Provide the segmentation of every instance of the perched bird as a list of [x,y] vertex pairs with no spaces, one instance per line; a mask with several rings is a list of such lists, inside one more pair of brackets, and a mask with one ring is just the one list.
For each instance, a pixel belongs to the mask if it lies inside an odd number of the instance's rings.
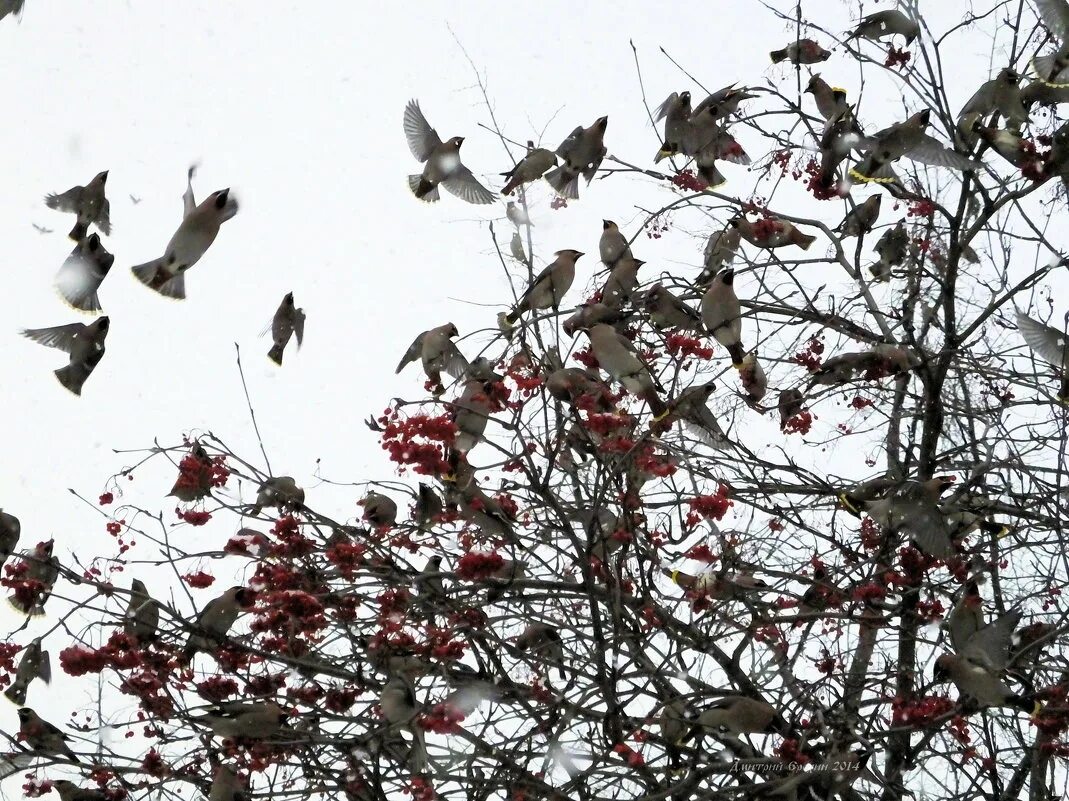
[[363,519],[377,526],[391,526],[396,523],[398,508],[396,502],[388,496],[372,491],[370,491],[360,503],[363,507]]
[[666,408],[657,393],[658,386],[647,366],[638,356],[634,344],[610,326],[602,323],[593,326],[587,330],[592,352],[603,370],[622,385],[627,391],[643,399],[648,404],[656,422],[665,414]]
[[45,197],[45,203],[49,208],[78,215],[77,220],[69,235],[72,240],[79,242],[86,237],[88,226],[94,223],[106,236],[111,234],[110,217],[110,205],[105,195],[105,186],[108,176],[108,171],[99,172],[86,186],[76,186],[60,194],[50,194]]
[[722,230],[710,235],[703,252],[703,270],[695,280],[695,285],[700,287],[708,285],[715,277],[722,266],[729,266],[734,262],[741,240],[739,228],[728,225]]
[[507,326],[515,324],[523,314],[529,311],[550,308],[556,311],[574,281],[576,261],[585,254],[576,250],[567,249],[555,252],[555,259],[538,274],[512,310],[501,315],[500,322]]
[[638,270],[645,262],[626,255],[619,259],[611,269],[601,290],[601,303],[611,309],[617,310],[622,308],[630,301],[638,286]]
[[709,398],[715,387],[715,382],[709,381],[702,384],[694,385],[684,390],[669,404],[668,415],[662,423],[662,428],[666,428],[677,420],[682,423],[684,427],[705,444],[717,450],[724,450],[730,443],[717,417],[707,405]]
[[576,367],[564,367],[556,370],[547,376],[544,385],[551,396],[559,401],[574,405],[582,398],[590,398],[589,402],[594,410],[600,412],[608,412],[614,408],[610,398],[611,392],[608,387],[597,375],[585,369]]
[[305,315],[303,309],[295,308],[293,293],[289,291],[284,297],[273,317],[271,325],[271,332],[273,344],[268,353],[268,358],[281,367],[283,352],[291,337],[296,335],[298,350],[303,342]]
[[81,239],[64,262],[56,275],[55,284],[60,295],[73,307],[83,311],[93,312],[100,311],[101,307],[97,293],[98,289],[114,263],[114,256],[105,249],[98,234],[94,233],[89,236]]
[[254,593],[248,589],[240,586],[232,586],[219,596],[208,602],[198,614],[193,627],[195,631],[190,634],[180,658],[181,663],[187,664],[198,651],[209,651],[213,648],[225,643],[229,631],[245,608],[251,605],[254,599]]
[[516,639],[515,646],[522,653],[530,652],[533,656],[544,662],[556,666],[561,679],[566,679],[563,642],[558,628],[548,624],[536,622],[528,625]]
[[897,9],[889,9],[864,16],[849,38],[862,38],[873,41],[880,41],[885,37],[896,35],[904,36],[907,47],[920,35],[920,27],[918,23]]
[[67,743],[67,737],[62,731],[50,723],[44,720],[32,709],[28,707],[21,707],[18,711],[20,725],[19,738],[29,746],[33,751],[55,757],[65,757],[76,763],[81,763]]
[[1053,366],[1061,371],[1061,383],[1057,397],[1060,402],[1069,404],[1069,343],[1064,332],[1039,322],[1017,309],[1016,314],[1017,327],[1028,345],[1036,354]]
[[1069,4],[1064,0],[1035,0],[1034,5],[1042,21],[1054,39],[1059,43],[1057,49],[1053,52],[1033,59],[1032,65],[1040,81],[1051,87],[1060,89],[1069,86],[1069,11]]
[[594,303],[584,302],[579,304],[575,311],[562,325],[563,332],[569,336],[574,336],[576,331],[585,329],[597,324],[602,323],[613,325],[623,324],[628,319],[628,313],[620,307],[613,307],[601,302]]
[[691,725],[689,730],[683,737],[684,743],[706,728],[722,735],[737,735],[751,733],[767,733],[784,731],[785,725],[775,708],[766,702],[740,695],[727,695],[700,710],[689,709],[686,716]]
[[984,625],[980,625],[983,616],[961,615],[948,621],[953,653],[943,654],[936,660],[934,675],[935,682],[950,681],[955,684],[962,698],[981,707],[1000,706],[1011,706],[1026,712],[1038,712],[1039,706],[1033,699],[1022,696],[1012,691],[1002,678],[1008,664],[1012,636],[1021,616],[1019,610],[1013,610]]
[[53,781],[53,787],[60,796],[61,801],[107,801],[108,797],[104,791],[96,788],[82,788],[70,781],[66,780]]
[[167,297],[178,299],[185,299],[185,272],[201,259],[217,237],[221,224],[233,218],[238,212],[238,201],[231,196],[229,188],[215,191],[200,204],[196,206],[191,184],[195,167],[189,167],[187,189],[183,197],[184,217],[169,241],[161,258],[132,267],[132,272],[145,285]]
[[802,411],[805,401],[805,397],[802,392],[795,388],[790,388],[780,392],[777,405],[780,418],[780,422],[781,430],[784,430],[790,420]]
[[882,195],[877,194],[869,197],[861,204],[856,206],[849,211],[835,230],[843,237],[856,237],[870,232],[877,221],[880,211]]
[[[533,226],[528,213],[525,209],[513,201],[509,201],[506,205],[506,218],[518,228],[525,226]],[[518,237],[518,231],[513,237]],[[526,260],[521,258],[520,260]]]
[[652,324],[660,330],[674,329],[679,330],[698,330],[702,324],[701,315],[694,309],[685,303],[660,283],[656,283],[642,294],[642,304]]
[[941,496],[953,483],[953,477],[939,476],[923,481],[911,480],[897,483],[880,480],[862,485],[852,492],[840,494],[840,500],[847,511],[859,517],[862,510],[884,529],[905,534],[924,552],[936,558],[947,558],[954,553],[953,543],[960,533],[939,505]]
[[755,578],[751,573],[729,573],[711,570],[695,575],[688,574],[678,570],[662,569],[662,573],[667,576],[676,584],[693,593],[722,601],[736,600],[756,591],[769,589],[763,580]]
[[250,703],[238,701],[220,704],[216,710],[206,715],[191,718],[191,720],[205,725],[212,730],[214,735],[223,738],[268,739],[280,731],[286,716],[282,708],[273,701]]
[[819,73],[814,73],[811,77],[804,92],[813,95],[818,112],[823,119],[829,120],[834,118],[848,108],[845,100],[847,91],[839,88],[834,88],[824,81]]
[[466,453],[482,441],[488,420],[493,410],[491,391],[487,386],[487,382],[476,379],[469,379],[464,384],[463,392],[452,404],[453,423],[457,431],[453,447],[461,453]]
[[752,405],[759,403],[764,397],[767,392],[768,384],[766,375],[757,357],[756,352],[751,352],[746,354],[738,368],[740,380],[743,388],[747,395],[748,402]]
[[17,16],[21,16],[25,0],[0,0],[0,20],[11,14]]
[[436,395],[445,391],[441,378],[442,371],[454,378],[460,378],[468,367],[468,362],[451,339],[460,335],[454,323],[447,323],[420,333],[408,348],[395,370],[395,374],[399,374],[406,366],[416,360],[420,359],[425,373]]
[[445,598],[446,594],[444,584],[441,577],[442,571],[441,565],[443,557],[439,554],[434,554],[428,560],[424,567],[416,578],[414,584],[420,598],[425,606],[432,606],[434,602]]
[[24,650],[15,673],[15,677],[10,686],[5,690],[4,695],[17,706],[24,706],[26,701],[28,687],[33,680],[38,678],[46,684],[50,684],[51,678],[51,670],[49,653],[42,648],[41,639],[33,640]]
[[49,598],[55,582],[59,576],[59,562],[57,557],[53,555],[54,540],[50,539],[35,546],[32,552],[24,552],[21,559],[28,564],[26,571],[18,577],[20,583],[15,587],[15,591],[9,598],[10,605],[23,614],[33,617],[43,615],[45,604]]
[[785,246],[796,245],[806,251],[815,240],[815,236],[805,234],[790,222],[781,218],[773,217],[766,217],[752,223],[744,216],[737,216],[727,223],[738,230],[742,238],[753,245],[769,250]]
[[18,518],[0,509],[0,571],[14,550],[21,535],[21,524]]
[[578,199],[578,179],[581,174],[586,180],[589,186],[608,151],[604,144],[604,135],[607,128],[608,116],[598,118],[589,128],[576,127],[556,150],[556,154],[562,158],[563,164],[544,175],[547,181],[559,195],[569,199]]
[[410,100],[404,110],[403,125],[406,139],[413,156],[425,166],[421,175],[408,175],[409,187],[417,198],[430,202],[438,201],[440,197],[438,189],[439,185],[454,195],[471,204],[489,204],[495,200],[495,195],[478,181],[467,167],[462,164],[459,150],[464,141],[464,137],[455,137],[443,142],[425,118],[416,100]]
[[54,375],[64,387],[76,395],[81,395],[83,385],[99,363],[105,352],[104,344],[111,323],[107,316],[102,316],[90,324],[75,323],[47,328],[22,330],[23,335],[39,344],[59,349],[69,354],[69,364],[54,371]]
[[880,259],[871,265],[869,269],[875,280],[886,281],[890,279],[893,268],[901,266],[909,254],[910,237],[902,220],[895,227],[887,229],[879,238],[874,249]]
[[1021,96],[1022,101],[1026,108],[1030,108],[1033,104],[1038,103],[1045,106],[1055,106],[1069,102],[1069,83],[1053,85],[1041,79],[1037,79],[1030,82],[1022,89]]
[[714,121],[725,119],[735,113],[743,101],[757,97],[753,90],[747,87],[740,88],[733,84],[715,91],[705,98],[694,108],[691,116],[692,120],[706,114]]
[[701,306],[701,316],[706,332],[728,350],[733,364],[737,369],[742,365],[745,353],[741,340],[742,327],[741,306],[733,285],[734,279],[734,270],[730,267],[719,272],[702,297]]
[[688,705],[684,697],[675,694],[663,705],[657,720],[664,743],[670,749],[682,742],[684,737],[691,727],[685,716],[688,709]]
[[208,794],[208,801],[247,801],[247,797],[244,791],[244,786],[235,773],[230,767],[220,764],[215,768],[210,788]]
[[882,343],[866,351],[842,353],[827,359],[812,375],[809,384],[809,389],[817,385],[832,386],[841,386],[854,380],[858,373],[863,373],[864,379],[869,379],[898,374],[909,371],[919,364],[918,359],[905,349]]
[[414,512],[414,517],[417,524],[421,528],[434,521],[443,511],[444,507],[441,499],[434,489],[424,482],[419,482]]
[[654,160],[657,164],[664,158],[680,153],[684,153],[688,143],[690,134],[691,96],[687,90],[681,93],[672,92],[668,97],[658,108],[655,113],[654,122],[664,121],[664,135],[661,146]]
[[823,62],[830,58],[832,52],[825,49],[812,39],[804,38],[791,43],[784,48],[770,52],[770,57],[773,64],[788,60],[794,65],[805,65]]
[[269,477],[258,486],[256,501],[251,510],[254,515],[259,514],[263,508],[275,508],[288,511],[299,509],[305,503],[305,491],[297,485],[294,478],[287,476]]
[[1044,166],[1043,160],[1036,152],[1035,144],[1014,130],[986,126],[976,123],[972,128],[979,138],[1004,159],[1018,169],[1023,169],[1030,164],[1037,175],[1043,174]]
[[1020,87],[1021,75],[1012,68],[1002,68],[996,77],[982,84],[959,113],[959,118],[971,114],[985,116],[996,110],[1012,127],[1018,127],[1028,122],[1029,114],[1022,100],[1022,91]]
[[407,729],[414,739],[413,750],[417,755],[413,758],[418,762],[426,762],[426,748],[423,729],[418,723],[418,717],[423,708],[415,696],[415,688],[410,677],[406,671],[402,670],[393,673],[382,689],[379,696],[379,705],[383,716],[391,730]]
[[131,592],[124,618],[124,633],[140,645],[154,641],[157,637],[160,612],[159,604],[150,596],[144,583],[140,580],[135,578],[131,584]]
[[839,165],[855,150],[859,150],[869,144],[856,119],[853,108],[847,105],[827,120],[819,142],[820,158],[819,184],[827,190],[835,184]]
[[619,229],[616,223],[610,220],[603,220],[603,230],[599,242],[599,254],[602,262],[605,266],[610,268],[623,258],[633,258],[627,239]]
[[508,180],[500,194],[507,196],[524,184],[536,181],[544,176],[546,172],[557,165],[557,156],[546,148],[535,148],[533,141],[528,140],[527,145],[527,153],[510,171],[500,174]]
[[515,517],[502,503],[482,489],[469,466],[457,468],[454,482],[447,495],[450,502],[455,504],[460,517],[468,523],[478,528],[486,537],[503,537],[513,543],[516,538],[514,526]]
[[925,109],[878,132],[868,140],[866,154],[863,160],[848,172],[856,181],[886,183],[898,180],[891,167],[892,163],[903,157],[924,164],[960,170],[972,170],[977,165],[967,157],[946,147],[925,132],[930,120],[930,109]]

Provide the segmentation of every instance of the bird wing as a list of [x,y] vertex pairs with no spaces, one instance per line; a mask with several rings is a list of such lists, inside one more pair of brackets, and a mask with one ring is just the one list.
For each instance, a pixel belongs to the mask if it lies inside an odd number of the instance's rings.
[[421,111],[417,100],[410,100],[405,108],[403,122],[404,131],[410,150],[415,158],[421,162],[425,162],[429,157],[432,151],[442,143],[437,133],[430,125]]
[[37,343],[42,345],[59,349],[70,353],[76,337],[87,329],[86,325],[79,323],[73,323],[67,325],[36,329],[26,329],[22,331],[23,335]]
[[558,156],[566,159],[569,153],[573,151],[583,136],[584,130],[583,126],[577,126],[560,145],[555,152]]
[[1035,0],[1036,10],[1043,23],[1057,39],[1064,42],[1069,32],[1069,4],[1064,0]]
[[111,236],[110,209],[110,202],[105,198],[102,203],[96,222],[99,229],[107,236]]
[[306,316],[302,309],[296,309],[294,319],[293,328],[297,341],[298,348],[300,348],[303,343],[305,322]]
[[77,213],[82,193],[83,187],[77,186],[59,194],[48,194],[45,199],[46,205],[50,208],[66,212]]
[[674,104],[678,102],[679,96],[677,92],[672,92],[662,104],[660,104],[654,113],[654,121],[657,122],[665,118]]
[[189,166],[187,173],[187,188],[183,195],[183,219],[191,214],[197,206],[191,182],[197,168],[196,164]]
[[418,335],[407,350],[396,368],[395,373],[399,373],[410,363],[421,357],[425,337],[428,332],[423,332]]
[[1065,334],[1052,327],[1043,324],[1029,317],[1019,310],[1016,310],[1017,318],[1017,326],[1023,337],[1031,349],[1052,365],[1060,367],[1064,364],[1069,353],[1067,340]]
[[995,671],[1003,669],[1007,664],[1012,635],[1020,620],[1021,614],[1019,610],[1012,610],[972,634],[960,654],[973,663]]
[[489,190],[478,181],[467,167],[461,164],[449,178],[440,183],[450,193],[471,204],[486,204],[493,203],[496,197],[494,193]]
[[469,366],[467,360],[460,351],[454,342],[449,341],[443,349],[441,356],[441,361],[447,374],[456,379],[461,378],[466,372]]
[[932,166],[937,166],[960,170],[966,170],[975,169],[977,165],[971,159],[948,148],[932,137],[926,134],[920,134],[917,142],[905,153],[905,157],[913,161]]
[[995,99],[996,82],[992,81],[988,81],[983,84],[975,93],[965,105],[959,113],[959,117],[976,112],[984,113],[993,107]]

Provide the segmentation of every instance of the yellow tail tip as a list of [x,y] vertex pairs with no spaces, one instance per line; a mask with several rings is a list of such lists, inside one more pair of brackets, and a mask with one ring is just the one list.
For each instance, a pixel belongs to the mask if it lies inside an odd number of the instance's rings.
[[667,409],[659,415],[653,417],[653,422],[656,423],[661,421],[665,419],[669,414],[669,410]]
[[847,90],[841,87],[832,87],[832,91],[837,93],[841,93],[844,95],[848,94]]

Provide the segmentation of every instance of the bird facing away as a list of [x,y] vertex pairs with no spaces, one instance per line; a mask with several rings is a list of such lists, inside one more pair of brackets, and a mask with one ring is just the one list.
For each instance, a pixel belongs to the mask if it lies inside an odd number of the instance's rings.
[[268,358],[281,367],[284,350],[292,336],[296,337],[298,350],[303,342],[305,319],[305,314],[303,310],[295,307],[293,292],[287,292],[272,319],[271,332],[273,343],[268,353]]
[[77,220],[69,235],[72,240],[79,241],[85,238],[89,224],[96,224],[102,233],[109,236],[111,231],[110,218],[110,205],[105,195],[105,186],[109,171],[100,172],[85,186],[76,186],[60,194],[50,194],[46,196],[45,203],[49,208],[78,215]]
[[51,678],[51,670],[49,653],[43,650],[40,639],[35,639],[26,647],[16,670],[15,677],[10,686],[5,690],[4,695],[16,705],[21,706],[25,705],[28,687],[33,680],[38,678],[46,684],[50,684]]
[[1034,4],[1042,21],[1059,45],[1054,52],[1035,58],[1032,64],[1040,81],[1049,87],[1059,89],[1069,86],[1069,11],[1069,3],[1064,0],[1034,0]]
[[741,367],[745,354],[741,339],[742,328],[741,305],[734,289],[734,269],[728,268],[721,271],[709,286],[701,301],[701,316],[706,332],[729,351],[733,366],[737,369]]
[[28,707],[23,707],[18,710],[20,724],[19,737],[34,751],[51,756],[64,757],[74,762],[80,762],[67,743],[67,737],[62,731],[52,724],[44,720],[32,709]]
[[97,292],[114,263],[114,256],[105,249],[98,234],[94,233],[89,236],[81,239],[61,266],[56,276],[55,283],[57,290],[66,302],[76,309],[89,312],[99,312],[101,307]]
[[436,395],[445,391],[440,375],[444,372],[451,377],[460,379],[468,368],[468,362],[452,340],[460,334],[454,323],[447,323],[420,333],[411,344],[395,369],[395,374],[399,373],[409,364],[420,358],[425,373],[431,385],[431,389]]
[[176,299],[185,299],[185,273],[201,259],[215,240],[222,224],[235,216],[239,207],[229,188],[215,191],[200,204],[196,206],[191,184],[195,168],[189,167],[186,192],[183,196],[184,217],[168,243],[162,257],[130,268],[138,280],[164,296]]
[[102,316],[89,325],[78,323],[39,329],[28,329],[21,331],[23,335],[39,344],[59,349],[69,354],[69,364],[54,371],[56,377],[63,386],[76,395],[81,395],[83,385],[102,359],[105,352],[104,344],[111,323],[107,316]]
[[510,170],[500,175],[508,180],[500,193],[506,196],[511,195],[518,187],[542,178],[546,172],[557,165],[557,157],[553,152],[543,148],[535,148],[533,141],[527,141],[527,154]]
[[608,116],[598,118],[590,127],[577,126],[556,150],[556,155],[562,158],[563,164],[547,173],[545,178],[558,194],[568,199],[578,199],[578,180],[581,174],[589,186],[608,151],[603,140],[607,128]]
[[417,198],[429,202],[440,200],[439,186],[443,187],[452,194],[471,204],[487,204],[495,201],[495,195],[478,181],[467,167],[461,163],[460,150],[464,137],[454,137],[443,142],[424,116],[417,100],[411,100],[405,107],[403,122],[404,133],[412,155],[419,161],[425,164],[422,174],[408,176],[409,187]]
[[562,300],[574,281],[576,261],[585,254],[576,250],[568,249],[555,252],[555,259],[536,276],[513,309],[507,313],[502,313],[499,322],[502,326],[508,327],[516,323],[523,314],[531,310],[558,309]]
[[150,596],[144,583],[138,579],[132,579],[131,592],[124,618],[124,633],[139,644],[144,644],[154,641],[157,637],[157,633],[160,613],[159,604]]

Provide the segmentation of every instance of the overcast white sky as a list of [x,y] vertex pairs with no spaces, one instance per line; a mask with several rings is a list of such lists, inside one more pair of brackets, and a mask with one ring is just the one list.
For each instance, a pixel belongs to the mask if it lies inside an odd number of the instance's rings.
[[[511,296],[482,221],[497,217],[503,245],[511,233],[500,206],[472,207],[445,193],[441,204],[424,205],[409,195],[404,176],[419,169],[401,135],[402,109],[414,96],[442,137],[464,135],[463,160],[498,191],[498,174],[510,166],[496,137],[476,125],[489,119],[473,73],[449,30],[450,25],[485,75],[497,118],[513,139],[537,138],[553,149],[574,126],[607,114],[609,152],[648,166],[659,142],[642,109],[629,38],[639,49],[651,107],[674,89],[703,93],[658,53],[662,45],[711,90],[729,83],[794,75],[768,66],[767,50],[785,45],[792,35],[757,4],[743,1],[668,6],[628,0],[612,3],[408,3],[396,14],[381,4],[263,0],[253,3],[28,0],[22,20],[0,22],[6,124],[0,128],[4,168],[0,210],[5,255],[0,280],[6,311],[0,331],[0,402],[6,426],[5,457],[0,462],[0,506],[22,518],[24,545],[55,536],[60,558],[111,551],[101,520],[65,490],[71,486],[94,500],[106,479],[131,461],[111,450],[176,442],[184,430],[209,428],[251,459],[257,452],[234,361],[234,341],[241,344],[251,394],[274,468],[311,487],[317,458],[326,477],[351,481],[392,477],[363,418],[382,409],[391,396],[421,392],[418,368],[394,378],[393,366],[417,332],[449,320],[465,334],[489,327]],[[18,337],[17,330],[93,319],[65,306],[52,289],[53,276],[73,245],[65,238],[74,218],[46,209],[41,197],[86,181],[108,168],[115,265],[99,294],[112,323],[106,355],[79,399],[65,392],[50,374],[67,356]],[[157,257],[179,221],[186,167],[201,162],[194,186],[199,200],[215,189],[231,186],[242,208],[187,279],[188,301],[170,302],[135,282],[128,267]],[[548,186],[536,188],[532,213],[542,254],[570,246],[595,255],[602,217],[618,220],[630,235],[640,213],[666,201],[665,191],[625,178],[596,182],[566,211],[550,211]],[[707,229],[693,216],[661,240],[640,239],[634,250],[650,270],[694,274]],[[308,314],[305,347],[277,369],[264,358],[270,341],[258,336],[286,291]],[[169,471],[146,471],[135,480],[136,498],[172,518]],[[806,2],[806,15],[846,27],[856,15],[844,1]],[[356,513],[354,494],[310,489],[309,500],[342,517]],[[748,196],[752,182],[741,168],[725,165],[730,191]],[[857,87],[835,57],[821,69],[834,83]],[[979,36],[974,51],[956,54],[986,65],[990,43]],[[180,535],[218,543],[231,532],[208,528]],[[69,705],[53,706],[31,690],[31,703],[60,717]],[[881,127],[899,116],[897,98],[872,123]],[[13,731],[14,709],[0,710],[0,727]],[[581,279],[595,269],[596,255],[580,262]],[[980,77],[954,95],[962,103]],[[0,625],[18,625],[5,610]],[[485,335],[463,349],[474,354]],[[31,223],[54,229],[41,236]]]

